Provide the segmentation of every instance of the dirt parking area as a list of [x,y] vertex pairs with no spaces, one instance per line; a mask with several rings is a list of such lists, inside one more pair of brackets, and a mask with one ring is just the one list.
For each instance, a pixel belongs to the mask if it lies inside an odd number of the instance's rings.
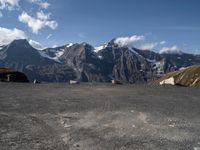
[[100,84],[81,84],[77,85],[57,84],[40,84],[36,85],[30,84],[12,84],[0,83],[0,150],[200,150],[200,89],[177,87],[156,87],[145,85],[122,85]]

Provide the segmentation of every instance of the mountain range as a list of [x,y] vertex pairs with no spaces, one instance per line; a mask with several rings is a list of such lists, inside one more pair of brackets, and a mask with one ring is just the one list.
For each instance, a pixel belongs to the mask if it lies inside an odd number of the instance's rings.
[[30,81],[36,80],[47,82],[65,82],[71,80],[75,80],[83,82],[109,82],[112,80],[118,80],[125,83],[144,83],[150,80],[160,77],[169,72],[181,69],[196,64],[200,64],[200,55],[196,55],[184,53],[170,54],[162,54],[147,50],[142,50],[129,46],[121,46],[116,43],[114,39],[99,47],[94,47],[87,43],[67,44],[63,46],[52,48],[47,48],[43,50],[39,50],[32,47],[26,39],[21,39],[19,40],[15,40],[9,44],[0,47],[0,67],[5,67],[25,73]]

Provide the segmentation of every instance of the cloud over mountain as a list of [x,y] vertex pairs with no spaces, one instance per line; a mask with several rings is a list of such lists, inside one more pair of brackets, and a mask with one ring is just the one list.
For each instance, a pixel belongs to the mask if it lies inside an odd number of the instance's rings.
[[140,35],[132,35],[134,36],[126,37],[120,37],[118,38],[114,41],[116,45],[117,44],[120,46],[132,46],[136,43],[144,40],[146,38],[144,36]]
[[41,50],[45,49],[43,48],[45,47],[41,46],[43,45],[38,42],[33,40],[29,40],[29,44],[36,49]]
[[23,39],[27,38],[27,37],[24,31],[20,30],[16,28],[12,29],[4,28],[0,27],[0,36],[1,34],[0,39],[0,45],[4,45],[7,44],[16,39]]
[[155,47],[159,44],[157,43],[147,43],[143,45],[142,45],[140,49],[145,50],[153,50],[155,48],[157,48]]
[[164,47],[160,50],[160,54],[180,54],[181,52],[179,48],[175,45],[171,47]]

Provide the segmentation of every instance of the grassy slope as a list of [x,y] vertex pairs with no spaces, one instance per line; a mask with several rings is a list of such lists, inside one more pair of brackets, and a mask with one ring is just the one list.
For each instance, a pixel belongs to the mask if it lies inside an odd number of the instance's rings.
[[153,85],[159,85],[160,82],[166,79],[173,77],[175,78],[175,83],[178,85],[185,86],[196,87],[200,87],[200,65],[194,65],[196,66],[192,66],[187,68],[180,71],[172,72],[161,78],[157,80],[152,82]]

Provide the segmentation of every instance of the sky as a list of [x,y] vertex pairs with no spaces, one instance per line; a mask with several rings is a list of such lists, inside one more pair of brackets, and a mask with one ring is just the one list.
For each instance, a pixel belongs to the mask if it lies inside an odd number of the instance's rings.
[[157,52],[161,52],[165,51],[170,52],[174,52],[183,51],[189,53],[200,53],[200,1],[198,0],[0,0],[0,46],[8,43],[15,39],[24,38],[28,39],[39,48],[57,46],[69,43],[74,43],[87,42],[94,46],[98,46],[115,38],[123,45],[131,45],[137,48],[153,50]]

